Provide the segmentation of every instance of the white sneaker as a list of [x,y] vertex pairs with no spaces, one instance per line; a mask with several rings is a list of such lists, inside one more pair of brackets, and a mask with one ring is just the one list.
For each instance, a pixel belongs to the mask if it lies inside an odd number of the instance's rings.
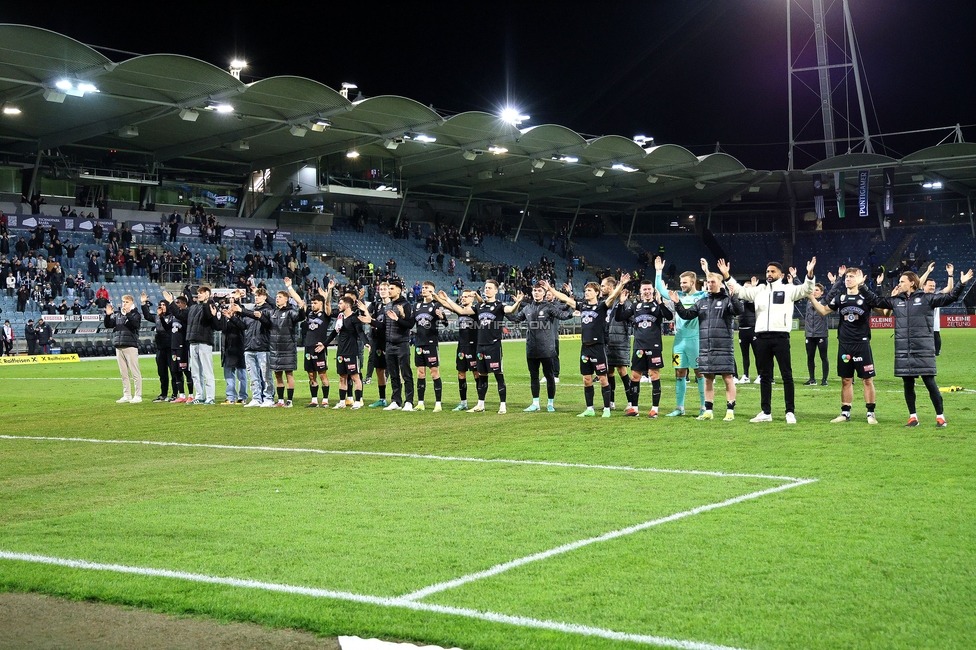
[[540,381],[540,384],[544,384],[547,382],[547,378],[544,376],[542,376],[539,381]]
[[346,405],[344,400],[340,400],[333,406],[332,407],[333,410],[346,408]]
[[753,423],[766,422],[772,422],[772,418],[771,414],[766,414],[761,412],[749,421]]
[[244,405],[245,408],[250,407],[259,407],[263,404],[261,402],[255,399],[252,399],[251,401]]
[[498,414],[505,414],[507,413],[507,409],[506,406],[503,405],[499,407]]
[[402,411],[406,412],[410,412],[414,411],[414,409],[411,403],[407,402],[402,406]]
[[115,403],[122,404],[130,403],[133,399],[128,396],[123,396],[123,397],[115,401],[117,402]]
[[263,408],[271,408],[275,406],[275,402],[272,400],[266,400],[259,405]]
[[141,396],[135,396],[131,398],[130,403],[134,404],[139,403],[143,401]]
[[640,382],[641,383],[651,383],[651,381],[650,377],[645,375],[641,377]]
[[761,378],[757,376],[753,383],[756,384],[760,384],[761,382]]
[[382,409],[385,411],[393,411],[400,410],[401,408],[396,402],[392,402],[384,408]]
[[560,382],[560,378],[556,376],[554,380],[556,384],[559,384]]
[[789,412],[785,414],[785,422],[788,424],[796,424],[797,420],[795,414],[791,412]]
[[362,408],[363,406],[363,402],[361,401],[355,401],[351,407],[352,410],[357,410]]

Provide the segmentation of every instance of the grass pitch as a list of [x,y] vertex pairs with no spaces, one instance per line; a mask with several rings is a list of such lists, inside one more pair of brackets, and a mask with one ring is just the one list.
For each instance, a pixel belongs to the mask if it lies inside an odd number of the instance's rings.
[[[908,429],[900,379],[892,378],[890,331],[878,330],[874,342],[879,426],[867,426],[857,385],[852,423],[828,424],[839,410],[839,379],[826,388],[797,387],[797,426],[782,422],[782,391],[773,391],[774,424],[749,424],[759,407],[758,385],[740,386],[736,422],[697,422],[691,417],[577,419],[583,398],[573,342],[563,342],[564,367],[554,414],[520,412],[530,400],[521,344],[505,344],[509,414],[494,415],[498,395],[491,384],[487,414],[188,407],[168,404],[116,405],[120,385],[114,360],[0,369],[3,414],[0,444],[0,553],[0,589],[44,593],[337,634],[372,636],[470,648],[623,648],[645,643],[707,648],[971,648],[975,641],[976,521],[973,392],[945,393],[949,429],[936,429],[931,404],[919,385],[920,428]],[[970,388],[976,332],[944,330],[939,383]],[[194,446],[95,443],[23,437],[176,442]],[[10,553],[82,561],[93,565],[61,566],[17,559]],[[806,378],[802,338],[794,338],[794,375]],[[155,395],[154,361],[142,359],[146,396]],[[445,407],[456,404],[455,374],[445,367]],[[733,503],[729,500],[792,484],[789,477],[818,480]],[[665,373],[662,413],[674,404],[674,380]],[[296,406],[304,405],[308,383],[297,384]],[[630,470],[650,468],[720,473],[668,473]],[[614,531],[625,531],[604,541],[573,545]],[[697,390],[688,389],[688,411],[696,411]],[[650,406],[649,385],[643,384],[642,411]],[[626,532],[679,513],[682,517]],[[368,401],[376,398],[376,384],[366,387]],[[725,397],[716,391],[717,414]]]

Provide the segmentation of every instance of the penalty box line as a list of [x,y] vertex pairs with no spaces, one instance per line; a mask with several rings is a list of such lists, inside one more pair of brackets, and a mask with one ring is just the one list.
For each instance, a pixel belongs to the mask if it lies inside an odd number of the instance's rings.
[[103,439],[95,439],[75,437],[23,436],[0,434],[0,439],[10,440],[87,443],[96,444],[141,445],[148,446],[270,452],[349,456],[365,456],[438,461],[537,466],[582,469],[708,476],[724,478],[750,478],[781,481],[799,484],[809,483],[818,480],[793,477],[761,474],[656,468],[648,468],[549,461],[513,459],[501,459],[392,452],[349,450],[330,450],[311,448],[231,445],[211,443],[190,443],[170,441]]
[[731,498],[721,502],[708,504],[670,515],[606,533],[601,535],[569,543],[537,553],[496,565],[488,569],[463,576],[449,581],[441,582],[401,596],[403,600],[414,601],[479,580],[492,577],[522,566],[576,550],[592,544],[604,542],[630,535],[660,525],[729,506],[818,481],[818,479],[802,479],[787,484]]
[[75,569],[174,579],[198,583],[211,584],[328,599],[456,616],[525,628],[543,629],[577,635],[687,650],[743,650],[734,647],[696,641],[682,640],[659,636],[627,633],[598,627],[483,611],[418,602],[401,598],[388,598],[307,587],[144,567],[98,563],[79,560],[12,552],[0,550],[0,559],[57,566]]

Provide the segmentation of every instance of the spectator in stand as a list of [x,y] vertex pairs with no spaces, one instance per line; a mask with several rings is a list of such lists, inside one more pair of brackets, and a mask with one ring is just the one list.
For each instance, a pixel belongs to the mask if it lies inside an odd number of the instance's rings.
[[0,349],[0,356],[4,355],[11,356],[14,344],[15,337],[13,328],[11,325],[9,320],[5,320],[2,330],[0,333],[0,337],[2,337],[2,349]]
[[[116,402],[121,404],[142,402],[142,379],[138,356],[138,333],[141,323],[141,317],[139,313],[134,307],[134,298],[127,294],[122,297],[122,305],[119,313],[115,313],[111,304],[106,305],[105,310],[104,327],[113,329],[113,344],[116,350],[116,355],[123,385],[123,396]],[[132,379],[132,386],[130,389],[130,375]]]

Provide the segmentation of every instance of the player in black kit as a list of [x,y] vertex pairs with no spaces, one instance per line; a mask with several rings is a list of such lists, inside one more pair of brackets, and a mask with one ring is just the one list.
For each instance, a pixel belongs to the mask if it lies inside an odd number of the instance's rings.
[[[840,317],[838,329],[838,375],[842,380],[841,397],[842,403],[841,414],[830,422],[837,423],[850,421],[853,398],[853,379],[855,372],[862,381],[868,424],[878,424],[875,414],[876,394],[873,379],[876,374],[870,342],[871,337],[870,318],[871,304],[875,298],[874,294],[864,287],[864,277],[861,269],[847,269],[831,291],[832,297],[824,306],[812,294],[808,299],[818,313],[824,316],[836,311]],[[839,292],[841,281],[845,286],[847,291]]]
[[560,292],[554,290],[555,297],[580,312],[581,324],[581,342],[580,371],[583,377],[586,408],[578,417],[595,417],[593,375],[596,374],[601,386],[604,405],[602,417],[607,418],[611,416],[610,401],[611,396],[608,378],[608,367],[606,349],[606,322],[608,311],[614,304],[625,287],[625,282],[619,283],[605,300],[598,300],[600,288],[595,282],[585,284],[583,301],[578,301]]
[[446,321],[443,309],[435,300],[436,294],[434,282],[426,281],[422,285],[422,302],[414,307],[415,333],[415,351],[414,364],[417,370],[417,402],[415,410],[421,411],[425,410],[424,400],[425,396],[427,368],[429,367],[434,386],[435,398],[434,412],[442,412],[442,382],[440,376],[438,342],[438,324]]
[[502,347],[501,343],[504,315],[517,310],[517,305],[507,306],[496,300],[499,285],[493,280],[486,280],[484,287],[484,301],[476,307],[462,307],[447,299],[448,307],[460,315],[475,316],[478,322],[477,373],[476,384],[479,402],[467,412],[484,412],[488,385],[488,375],[493,373],[497,384],[500,402],[498,414],[507,413],[506,398],[506,387],[502,365]]
[[[479,375],[477,369],[477,357],[478,321],[473,315],[459,314],[456,323],[458,338],[456,358],[456,369],[458,373],[459,404],[452,410],[457,411],[464,411],[468,410],[467,397],[467,373],[471,372],[476,381]],[[480,301],[480,296],[474,291],[469,289],[462,291],[460,308],[473,308],[476,301]],[[454,310],[451,306],[451,302],[444,291],[440,291],[436,296],[439,303],[446,308]]]
[[[368,383],[374,369],[376,370],[379,399],[369,405],[370,408],[387,407],[386,394],[386,388],[387,384],[386,371],[387,366],[385,349],[386,345],[386,334],[385,307],[389,300],[388,290],[389,284],[383,281],[377,288],[378,298],[371,303],[368,310],[365,314],[367,318],[363,322],[370,324],[370,351],[367,366],[367,378],[366,383]],[[360,302],[360,311],[366,311]]]
[[335,281],[330,281],[328,288],[329,293],[319,287],[319,294],[312,296],[310,300],[311,308],[306,317],[306,330],[304,338],[304,368],[309,377],[311,401],[305,408],[315,408],[320,406],[318,399],[319,385],[323,386],[321,407],[327,408],[329,404],[329,392],[330,388],[327,370],[327,341],[332,312],[329,297]]
[[[673,319],[673,313],[656,293],[653,279],[645,278],[640,285],[640,300],[635,303],[626,303],[615,310],[615,318],[620,321],[630,322],[633,326],[634,336],[631,369],[630,395],[628,401],[633,405],[625,411],[625,416],[639,416],[640,379],[645,371],[649,374],[652,386],[652,408],[648,414],[648,418],[657,418],[661,394],[660,370],[664,365],[662,335],[662,321]],[[625,284],[629,279],[629,275],[624,275],[621,282]]]
[[358,302],[355,296],[348,294],[339,299],[340,312],[336,318],[334,326],[326,341],[326,346],[335,339],[337,343],[336,360],[336,370],[340,378],[339,399],[334,409],[346,408],[349,397],[354,396],[350,409],[356,410],[362,407],[363,388],[358,360],[360,342],[366,344],[366,337],[363,327],[363,321],[367,319],[352,310]]

